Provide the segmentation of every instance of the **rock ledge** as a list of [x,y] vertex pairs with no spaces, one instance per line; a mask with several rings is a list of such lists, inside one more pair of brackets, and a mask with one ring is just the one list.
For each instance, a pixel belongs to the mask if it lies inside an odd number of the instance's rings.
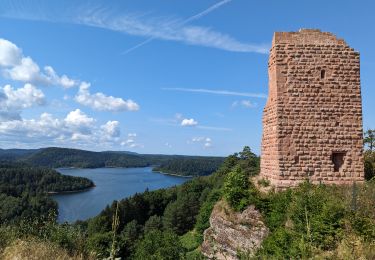
[[260,212],[256,210],[252,204],[242,212],[234,212],[224,201],[220,201],[215,205],[210,218],[210,227],[204,233],[204,241],[201,248],[203,254],[210,259],[238,259],[237,253],[242,252],[250,256],[254,255],[269,232],[268,228],[264,225]]

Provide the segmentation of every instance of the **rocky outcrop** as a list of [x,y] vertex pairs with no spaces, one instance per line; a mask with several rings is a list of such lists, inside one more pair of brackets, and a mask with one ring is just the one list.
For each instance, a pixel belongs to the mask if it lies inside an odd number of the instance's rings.
[[215,205],[210,218],[210,227],[204,233],[204,241],[201,247],[202,253],[207,257],[211,259],[238,259],[238,253],[240,252],[252,257],[269,232],[268,228],[263,223],[261,214],[251,205],[242,212],[234,212],[224,201],[220,201]]

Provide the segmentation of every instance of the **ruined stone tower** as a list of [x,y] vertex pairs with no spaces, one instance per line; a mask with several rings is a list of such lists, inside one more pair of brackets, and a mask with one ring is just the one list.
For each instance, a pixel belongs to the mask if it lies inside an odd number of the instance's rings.
[[347,45],[344,40],[336,38],[333,34],[318,30],[302,29],[298,32],[275,32],[270,53],[268,69],[269,77],[269,94],[263,117],[263,132],[261,154],[261,177],[268,179],[278,188],[293,186],[306,179],[316,183],[328,183],[345,184],[364,180],[362,116],[359,53]]

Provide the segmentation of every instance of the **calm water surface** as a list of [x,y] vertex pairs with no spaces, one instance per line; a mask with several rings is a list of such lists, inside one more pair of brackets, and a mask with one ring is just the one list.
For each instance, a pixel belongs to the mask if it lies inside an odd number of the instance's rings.
[[72,169],[64,168],[56,169],[61,173],[66,175],[86,177],[94,181],[96,187],[84,192],[67,194],[53,195],[52,197],[58,202],[59,208],[59,213],[58,222],[73,222],[77,220],[84,220],[98,214],[109,204],[114,200],[118,200],[132,195],[138,192],[142,192],[147,189],[152,190],[169,187],[180,184],[190,179],[187,178],[171,176],[153,172],[151,167],[143,168],[107,168],[85,169]]

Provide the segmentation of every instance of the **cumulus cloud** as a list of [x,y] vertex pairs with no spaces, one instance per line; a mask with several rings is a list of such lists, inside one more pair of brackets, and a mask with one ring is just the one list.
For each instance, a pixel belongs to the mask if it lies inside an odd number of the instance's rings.
[[0,39],[0,66],[5,67],[9,67],[14,66],[18,64],[22,57],[22,53],[20,49],[13,43],[4,39]]
[[16,81],[26,82],[34,84],[53,85],[57,85],[61,86],[65,88],[69,88],[77,85],[79,81],[71,80],[67,75],[58,76],[57,74],[51,66],[45,66],[42,71],[37,63],[34,62],[32,58],[28,56],[24,56],[21,49],[13,43],[5,39],[0,39],[0,68],[4,76]]
[[77,109],[70,112],[63,118],[57,118],[48,113],[42,113],[39,118],[33,119],[24,119],[0,122],[0,141],[3,143],[9,143],[20,142],[24,144],[31,143],[35,143],[39,145],[62,145],[67,146],[71,145],[75,146],[80,144],[92,147],[100,145],[101,150],[106,145],[120,145],[121,141],[120,142],[121,135],[119,123],[118,121],[109,121],[101,125],[97,125],[95,119],[87,115],[79,109]]
[[70,88],[78,85],[80,81],[71,79],[68,76],[64,75],[63,74],[60,78],[57,74],[54,69],[50,66],[46,66],[44,69],[50,81],[65,88]]
[[119,137],[120,135],[120,123],[117,121],[108,121],[107,123],[101,126],[101,130],[102,129],[105,136],[110,138]]
[[125,140],[121,142],[121,145],[125,147],[132,148],[143,148],[144,146],[144,145],[137,142],[136,143],[135,137],[136,139],[137,135],[136,133],[129,133],[127,136],[129,137]]
[[24,87],[16,89],[12,88],[10,85],[6,85],[0,90],[3,94],[5,98],[4,100],[7,107],[19,109],[22,108],[27,108],[31,107],[35,105],[41,105],[45,104],[45,95],[41,90],[30,84],[25,84]]
[[90,83],[82,82],[79,88],[79,90],[75,98],[76,102],[82,105],[87,106],[95,110],[104,111],[118,112],[123,111],[135,111],[139,110],[139,105],[133,101],[129,99],[130,100],[125,100],[121,98],[117,98],[112,96],[107,96],[102,93],[98,92],[98,93],[91,94],[89,90],[90,86]]
[[66,121],[68,125],[78,126],[83,125],[89,126],[90,125],[95,121],[94,119],[89,117],[79,109],[76,109],[76,110],[69,112],[70,113],[66,116],[65,121]]
[[[65,88],[69,88],[79,86],[79,90],[75,98],[76,102],[82,105],[87,106],[95,110],[116,112],[123,111],[135,111],[139,110],[139,105],[130,99],[126,100],[116,97],[106,95],[100,92],[91,94],[89,90],[90,86],[90,83],[78,80],[71,79],[66,75],[59,76],[51,66],[45,66],[42,70],[39,66],[31,57],[23,55],[22,50],[13,43],[7,40],[0,38],[0,72],[6,77],[15,81],[27,82],[32,84],[51,85],[56,85]],[[0,114],[4,114],[4,111],[0,111]]]
[[192,118],[188,119],[183,119],[181,122],[181,126],[195,126],[199,123],[197,121]]
[[20,120],[20,114],[23,109],[29,108],[35,106],[41,106],[46,103],[44,94],[41,90],[30,84],[25,84],[24,87],[16,89],[9,85],[5,85],[4,87],[0,88],[0,121],[7,120]]

